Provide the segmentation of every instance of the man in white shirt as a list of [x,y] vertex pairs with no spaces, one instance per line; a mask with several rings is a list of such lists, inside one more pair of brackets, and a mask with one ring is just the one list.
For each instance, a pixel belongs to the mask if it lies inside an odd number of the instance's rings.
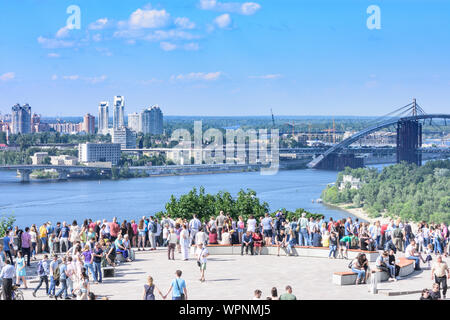
[[205,232],[204,232],[202,227],[200,227],[199,232],[198,231],[195,237],[195,244],[197,245],[201,244],[205,245],[207,240],[207,237]]
[[410,244],[406,247],[405,252],[405,257],[410,260],[414,260],[415,262],[415,270],[419,271],[420,269],[421,271],[420,264],[420,260],[422,260],[422,262],[425,262],[422,257],[419,253],[416,253],[416,249],[415,248],[416,244],[415,240],[411,240]]
[[11,262],[7,259],[5,264],[1,270],[0,274],[0,278],[2,278],[3,284],[2,282],[3,287],[4,297],[5,300],[12,300],[12,285],[13,279],[15,275],[15,269],[13,265],[11,265]]
[[201,221],[198,219],[196,213],[195,215],[194,213],[193,218],[189,223],[190,239],[190,243],[192,244],[195,239],[196,235],[198,232],[201,226]]

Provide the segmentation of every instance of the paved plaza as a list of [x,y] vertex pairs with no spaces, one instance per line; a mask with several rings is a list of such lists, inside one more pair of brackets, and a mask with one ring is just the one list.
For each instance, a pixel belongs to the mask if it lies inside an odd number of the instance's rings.
[[[155,251],[136,252],[136,261],[129,263],[124,263],[116,267],[116,274],[114,278],[106,278],[102,284],[91,284],[91,291],[100,296],[115,300],[142,299],[143,286],[149,274],[153,277],[156,285],[162,290],[163,294],[167,292],[176,270],[180,269],[184,272],[182,277],[186,280],[189,299],[207,300],[216,299],[252,299],[254,289],[261,289],[264,297],[268,296],[272,287],[277,287],[279,294],[283,293],[286,285],[291,285],[298,299],[341,299],[345,300],[358,299],[419,299],[420,293],[390,296],[385,293],[419,290],[426,288],[431,288],[432,281],[430,271],[425,268],[419,272],[415,271],[412,275],[397,282],[383,282],[378,284],[379,294],[374,295],[368,292],[369,285],[361,285],[339,286],[332,284],[332,272],[337,271],[348,271],[349,260],[318,258],[275,256],[264,255],[260,256],[220,255],[210,256],[208,262],[206,273],[206,282],[202,283],[199,280],[200,275],[195,259],[191,257],[190,261],[181,261],[181,254],[176,254],[174,261],[167,259],[166,249],[159,249]],[[24,290],[25,299],[48,299],[42,288],[37,294],[37,298],[32,298],[31,289]],[[33,281],[28,287],[34,288],[37,283]],[[156,299],[161,299],[158,294]]]

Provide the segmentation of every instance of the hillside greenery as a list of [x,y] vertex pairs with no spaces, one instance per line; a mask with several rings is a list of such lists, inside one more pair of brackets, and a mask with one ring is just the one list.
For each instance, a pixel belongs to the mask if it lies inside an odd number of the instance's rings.
[[[383,215],[400,218],[412,221],[423,221],[435,223],[450,223],[450,160],[428,161],[425,165],[418,167],[413,164],[402,163],[386,167],[381,171],[373,168],[346,169],[338,175],[335,185],[327,187],[322,194],[322,198],[325,202],[334,204],[351,203],[356,207],[362,207],[372,217],[377,217]],[[339,190],[339,186],[343,180],[343,175],[349,175],[361,179],[363,186],[358,190],[352,189],[347,184],[344,189]]]

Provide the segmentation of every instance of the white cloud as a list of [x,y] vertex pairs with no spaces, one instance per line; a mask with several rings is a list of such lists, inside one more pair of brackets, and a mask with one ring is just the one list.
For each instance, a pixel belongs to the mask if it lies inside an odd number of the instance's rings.
[[199,46],[198,43],[188,43],[184,45],[184,49],[188,51],[195,51],[199,50]]
[[92,23],[88,26],[88,29],[93,30],[101,30],[105,28],[109,25],[109,20],[106,18],[102,18]]
[[166,10],[144,9],[138,9],[132,13],[130,17],[128,22],[128,26],[132,29],[153,28],[160,28],[165,27],[169,24],[170,20],[170,14]]
[[106,75],[102,75],[98,77],[86,78],[82,79],[92,84],[94,84],[102,82],[106,80],[107,78],[107,76]]
[[181,74],[174,76],[176,75],[171,76],[171,80],[194,80],[213,81],[217,80],[222,76],[222,72],[217,72],[205,73],[199,72],[197,73]]
[[[108,78],[106,77],[108,76],[104,75],[93,77],[82,77],[78,75],[69,75],[67,76],[62,76],[62,79],[66,80],[75,81],[80,80],[88,83],[93,84],[99,83],[104,81]],[[52,80],[57,80],[58,78],[58,76],[57,75],[53,75],[52,78]]]
[[62,40],[47,38],[40,36],[37,40],[39,44],[41,44],[43,47],[52,49],[59,48],[66,48],[73,47],[75,44],[75,42],[71,41]]
[[188,32],[180,30],[157,30],[153,32],[144,37],[145,40],[152,41],[159,41],[172,39],[173,40],[190,40],[199,38],[199,36],[194,35]]
[[282,77],[282,75],[280,74],[267,74],[265,75],[253,76],[249,76],[249,78],[254,79],[277,79]]
[[206,10],[211,10],[216,11],[236,13],[244,15],[252,15],[256,13],[262,7],[258,3],[252,2],[239,3],[235,2],[220,2],[216,0],[200,0],[199,5],[201,9]]
[[214,23],[220,28],[224,28],[228,27],[231,23],[231,18],[229,14],[224,14],[215,18]]
[[78,80],[80,78],[79,75],[70,75],[68,76],[63,76],[63,79],[66,80],[73,80],[71,81]]
[[242,4],[241,9],[241,13],[244,15],[252,15],[256,13],[261,7],[258,3],[247,2],[247,3]]
[[92,40],[95,42],[99,42],[103,39],[102,38],[101,34],[97,34],[99,33],[96,34],[92,36]]
[[174,22],[176,26],[177,26],[184,29],[191,29],[195,28],[195,23],[192,22],[188,19],[190,18],[183,17],[179,17],[181,18],[176,18]]
[[1,75],[0,76],[0,81],[7,82],[5,81],[13,80],[15,77],[15,73],[13,72],[8,72],[6,73],[5,73]]
[[113,55],[111,51],[107,48],[96,48],[96,51],[100,53],[105,56],[111,56]]
[[55,37],[59,39],[68,37],[69,33],[69,32],[71,29],[67,26],[60,28],[57,32],[55,36]]
[[164,51],[172,51],[176,49],[177,47],[176,45],[168,42],[162,42],[161,41],[160,46]]
[[52,58],[59,58],[60,56],[60,54],[56,53],[51,53],[47,54],[47,57]]

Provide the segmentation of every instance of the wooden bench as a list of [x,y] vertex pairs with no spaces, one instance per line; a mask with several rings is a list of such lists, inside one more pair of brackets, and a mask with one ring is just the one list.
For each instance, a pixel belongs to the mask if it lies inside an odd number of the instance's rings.
[[[355,284],[357,278],[357,274],[351,271],[339,272],[333,272],[332,282],[337,285],[350,285]],[[414,261],[403,257],[399,258],[399,262],[396,264],[400,267],[399,276],[402,277],[408,276],[414,272]],[[372,273],[377,277],[379,282],[388,280],[389,276],[387,272],[377,271],[373,270]]]
[[[328,258],[329,251],[328,247],[297,246],[293,246],[291,256],[312,257]],[[228,255],[241,254],[241,244],[229,245],[215,245],[207,245],[208,250],[211,255]],[[360,252],[365,253],[369,261],[370,262],[374,262],[379,255],[379,251],[366,251],[355,249],[349,249],[347,253],[349,259],[355,259]],[[277,255],[278,247],[274,245],[268,246],[263,246],[261,252],[262,255]],[[280,250],[280,254],[285,254],[287,248],[283,248]],[[254,249],[256,253],[256,248],[254,248]]]

